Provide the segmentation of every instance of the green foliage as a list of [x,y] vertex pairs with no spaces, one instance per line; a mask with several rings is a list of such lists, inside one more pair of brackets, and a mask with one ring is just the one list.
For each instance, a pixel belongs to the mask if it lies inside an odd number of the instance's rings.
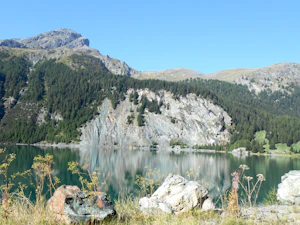
[[54,176],[54,172],[53,167],[52,169],[54,163],[53,159],[53,155],[47,154],[44,156],[39,155],[35,157],[34,157],[33,161],[34,161],[32,168],[34,172],[34,178],[36,190],[36,207],[40,207],[40,205],[44,203],[43,202],[45,197],[44,192],[44,188],[46,184],[47,187],[47,193],[49,190],[51,198],[53,196],[53,192],[57,187],[57,186],[60,182],[61,181],[57,178],[59,177]]
[[175,146],[180,146],[181,149],[186,148],[189,146],[184,143],[183,142],[181,139],[171,139],[170,141],[170,145],[173,149]]
[[140,195],[143,196],[148,195],[148,194],[152,195],[157,188],[161,185],[165,176],[162,175],[160,170],[155,168],[154,170],[151,169],[146,166],[145,169],[146,171],[145,176],[141,175],[137,175],[136,178],[136,182],[135,182],[140,189]]
[[13,56],[9,58],[0,58],[0,93],[1,97],[8,97],[13,96],[17,100],[20,96],[20,92],[23,87],[26,86],[27,76],[29,72],[29,68],[30,64],[26,59],[22,57]]
[[138,126],[144,126],[145,124],[144,125],[145,121],[144,116],[143,116],[141,112],[140,112],[137,117]]
[[[271,94],[263,91],[258,97],[253,93],[248,90],[246,86],[238,85],[215,80],[204,80],[199,78],[185,81],[186,83],[203,88],[207,88],[216,96],[212,99],[214,103],[219,105],[232,117],[236,132],[233,133],[231,137],[230,143],[233,144],[238,140],[254,140],[256,131],[266,131],[266,139],[270,140],[271,149],[277,143],[287,143],[289,146],[293,143],[297,143],[300,139],[300,108],[298,102],[300,103],[300,88],[294,87],[294,92],[290,95],[285,93],[277,92]],[[262,150],[255,147],[256,151]]]
[[128,116],[127,119],[127,124],[130,124],[128,125],[132,124],[135,118],[135,114],[134,113],[130,113],[132,114]]
[[201,145],[197,144],[195,145],[191,148],[196,149],[206,149],[217,150],[219,151],[224,149],[225,147],[225,146],[217,144]]
[[73,174],[77,174],[79,178],[79,180],[81,184],[81,190],[86,191],[101,191],[102,189],[107,190],[107,185],[105,179],[102,183],[100,180],[101,176],[100,168],[96,168],[94,172],[91,172],[89,168],[88,169],[88,164],[86,164],[82,166],[80,166],[78,162],[71,161],[73,162],[68,162],[68,170],[70,170]]
[[272,187],[266,195],[263,201],[264,204],[267,205],[278,205],[279,203],[279,201],[277,199],[277,191],[276,187]]

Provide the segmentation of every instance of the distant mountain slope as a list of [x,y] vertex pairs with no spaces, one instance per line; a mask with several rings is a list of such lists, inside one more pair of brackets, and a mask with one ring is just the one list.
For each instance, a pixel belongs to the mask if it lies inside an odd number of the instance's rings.
[[289,90],[290,85],[300,86],[300,64],[294,63],[279,63],[267,67],[255,69],[238,69],[226,70],[215,73],[202,76],[202,78],[209,79],[215,79],[229,82],[239,84],[246,85],[250,91],[254,90],[256,94],[262,91],[269,91],[271,92]]
[[177,68],[175,69],[171,69],[160,71],[144,71],[132,77],[142,79],[154,79],[170,81],[178,81],[187,79],[192,78],[196,78],[200,76],[205,75],[199,71],[181,68]]

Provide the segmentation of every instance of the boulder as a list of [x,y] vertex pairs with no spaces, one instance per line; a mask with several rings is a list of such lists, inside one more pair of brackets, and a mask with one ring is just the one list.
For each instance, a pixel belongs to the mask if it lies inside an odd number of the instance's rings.
[[277,195],[277,200],[281,202],[283,204],[293,204],[300,205],[300,171],[294,170],[290,171],[281,177],[281,182],[278,186]]
[[156,190],[150,198],[146,197],[140,199],[139,204],[140,209],[144,212],[160,212],[173,213],[177,214],[181,212],[187,211],[197,207],[201,208],[203,203],[208,197],[208,191],[201,185],[195,181],[188,181],[181,176],[177,175],[169,175],[165,180],[161,186]]
[[245,147],[241,147],[233,150],[232,150],[231,154],[238,157],[245,156],[249,156],[250,154],[250,153],[248,150],[247,152]]
[[215,205],[213,203],[211,198],[206,198],[208,199],[204,200],[204,202],[203,202],[201,210],[204,211],[213,210],[215,209]]
[[62,222],[67,224],[76,223],[91,223],[96,221],[100,221],[111,217],[116,214],[111,202],[107,200],[105,193],[101,192],[93,192],[85,193],[80,190],[77,186],[64,185],[55,190],[53,197],[48,200],[47,205],[48,209],[53,213],[55,218],[58,222]]

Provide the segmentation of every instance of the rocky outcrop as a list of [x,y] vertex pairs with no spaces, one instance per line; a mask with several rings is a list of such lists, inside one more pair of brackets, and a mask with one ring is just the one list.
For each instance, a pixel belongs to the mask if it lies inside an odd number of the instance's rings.
[[284,204],[293,204],[300,205],[300,171],[295,170],[291,171],[290,171],[281,177],[281,182],[278,186],[277,195],[277,200]]
[[67,29],[60,29],[56,30],[47,32],[28,38],[23,39],[19,41],[22,44],[29,48],[36,49],[53,49],[65,46],[70,48],[77,47],[85,45],[89,45],[89,41],[87,39],[83,38],[82,38],[80,34],[74,31]]
[[113,207],[111,202],[107,200],[105,193],[99,192],[91,192],[87,194],[83,192],[76,186],[63,185],[57,189],[52,197],[48,200],[47,205],[48,209],[53,213],[55,219],[60,222],[64,222],[65,224],[84,223],[92,223],[106,219],[107,219],[115,215],[115,211]]
[[12,39],[5,39],[7,40],[0,41],[0,46],[3,46],[11,48],[26,48],[26,46],[24,44],[20,43],[19,42]]
[[[198,183],[194,181],[188,181],[184,178],[178,175],[169,175],[165,180],[161,186],[156,190],[150,198],[145,197],[139,200],[139,205],[140,209],[144,212],[157,212],[161,211],[167,213],[173,213],[177,214],[186,211],[188,211],[196,207],[201,208],[203,203],[208,197],[208,191],[202,186]],[[207,206],[210,204],[206,204],[206,210],[210,209]],[[212,210],[215,206],[210,205]]]
[[[158,144],[160,149],[164,150],[170,146],[170,141],[179,141],[189,146],[197,145],[218,144],[229,141],[230,135],[227,129],[231,124],[231,119],[225,111],[220,107],[215,105],[208,100],[201,97],[198,97],[194,94],[190,94],[185,97],[181,97],[176,100],[171,92],[161,91],[156,94],[146,89],[144,90],[139,90],[139,100],[143,95],[151,101],[155,100],[160,103],[161,114],[150,113],[146,110],[144,116],[145,122],[145,126],[138,126],[137,121],[138,114],[137,109],[139,106],[129,101],[129,94],[134,91],[129,89],[127,98],[118,105],[116,109],[112,108],[109,100],[103,101],[102,105],[99,109],[99,115],[94,119],[86,124],[81,130],[81,145],[91,145],[112,146],[117,143],[120,146],[150,146],[154,141]],[[128,124],[128,116],[134,118],[132,123]]]
[[100,54],[98,57],[99,58],[100,58],[108,70],[114,74],[119,75],[123,75],[135,77],[141,73],[135,70],[130,67],[123,61],[117,60],[119,59],[111,58],[110,56],[106,55],[104,56]]

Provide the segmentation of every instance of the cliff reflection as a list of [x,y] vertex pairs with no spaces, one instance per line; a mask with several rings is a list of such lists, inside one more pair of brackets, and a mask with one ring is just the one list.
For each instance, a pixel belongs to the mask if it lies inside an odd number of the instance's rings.
[[175,154],[162,152],[158,153],[146,151],[129,151],[107,150],[95,147],[91,147],[89,148],[82,148],[80,151],[80,155],[81,165],[88,163],[92,172],[96,168],[100,168],[105,178],[109,179],[110,186],[110,190],[118,192],[122,195],[128,193],[135,191],[135,179],[137,175],[146,175],[146,166],[152,169],[156,168],[160,170],[162,175],[167,175],[170,173],[176,173],[187,177],[187,173],[191,168],[195,173],[199,173],[199,178],[204,180],[208,185],[208,188],[212,196],[219,196],[218,188],[222,193],[230,187],[230,176],[231,172],[230,165],[230,160],[223,154],[211,154],[207,153],[197,154],[192,153],[188,154]]

